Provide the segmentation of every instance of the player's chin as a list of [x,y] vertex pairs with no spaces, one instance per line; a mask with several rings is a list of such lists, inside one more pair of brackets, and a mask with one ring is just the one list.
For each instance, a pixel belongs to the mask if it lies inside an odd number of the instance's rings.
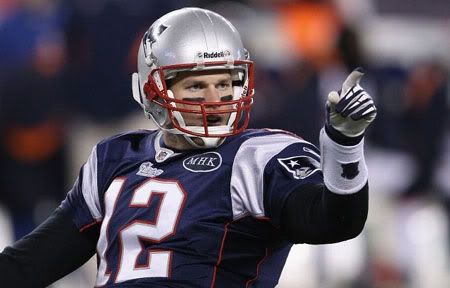
[[[212,122],[214,123],[207,122],[207,127],[209,127],[224,126],[228,124],[225,122]],[[191,126],[204,127],[204,126],[203,122],[192,122],[190,123],[186,123],[186,126]]]
[[227,125],[228,117],[221,116],[217,115],[208,115],[205,123],[204,122],[202,118],[194,119],[193,119],[190,121],[186,121],[187,126],[204,126],[204,124],[205,124],[209,127],[220,126]]
[[208,127],[221,126],[227,125],[226,124],[226,122],[219,122],[209,123],[208,121],[207,125],[208,123]]

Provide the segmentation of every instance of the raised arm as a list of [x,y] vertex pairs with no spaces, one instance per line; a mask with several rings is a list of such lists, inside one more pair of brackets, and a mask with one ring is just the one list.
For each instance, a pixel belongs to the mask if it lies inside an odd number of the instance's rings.
[[358,84],[363,74],[362,70],[356,69],[346,79],[340,92],[333,91],[329,94],[327,104],[327,120],[320,137],[321,165],[324,180],[324,184],[305,185],[290,194],[284,204],[280,222],[282,230],[289,240],[295,243],[304,243],[317,244],[332,243],[346,240],[356,237],[363,229],[368,214],[368,173],[364,157],[364,133],[367,127],[374,119],[376,115],[376,109],[372,97]]

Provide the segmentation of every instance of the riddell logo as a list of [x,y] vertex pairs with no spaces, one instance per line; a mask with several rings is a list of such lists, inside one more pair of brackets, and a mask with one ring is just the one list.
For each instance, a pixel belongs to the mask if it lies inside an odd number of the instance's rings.
[[219,52],[214,52],[210,53],[206,52],[203,53],[203,58],[215,58],[224,57],[225,55],[223,51]]

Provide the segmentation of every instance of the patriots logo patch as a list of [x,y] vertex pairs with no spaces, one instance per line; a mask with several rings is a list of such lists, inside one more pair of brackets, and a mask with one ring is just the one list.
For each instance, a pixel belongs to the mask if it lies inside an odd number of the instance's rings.
[[164,172],[163,170],[152,167],[153,165],[153,163],[149,162],[145,162],[140,165],[139,170],[136,174],[137,175],[147,177],[154,177],[158,176]]
[[294,157],[282,158],[277,158],[278,162],[296,179],[304,179],[308,177],[318,171],[320,171],[320,162],[315,159],[308,156],[292,156]]

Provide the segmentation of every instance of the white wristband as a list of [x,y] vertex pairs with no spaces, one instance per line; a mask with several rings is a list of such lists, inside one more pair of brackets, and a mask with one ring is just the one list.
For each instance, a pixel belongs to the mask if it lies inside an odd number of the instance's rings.
[[347,146],[341,145],[333,141],[327,134],[323,128],[320,133],[321,166],[323,172],[325,185],[329,190],[338,194],[350,194],[355,193],[364,187],[368,179],[368,172],[364,156],[364,138],[357,145],[351,146]]

